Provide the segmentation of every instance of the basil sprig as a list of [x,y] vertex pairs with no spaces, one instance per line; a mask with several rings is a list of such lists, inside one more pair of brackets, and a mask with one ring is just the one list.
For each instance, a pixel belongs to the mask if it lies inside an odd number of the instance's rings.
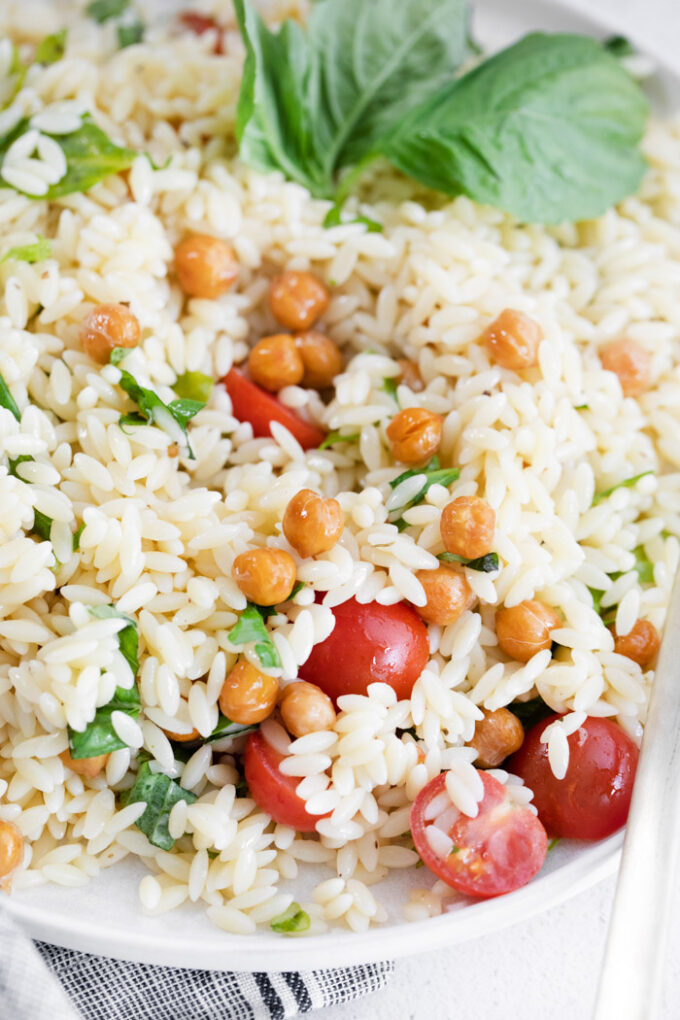
[[231,645],[242,645],[254,642],[255,651],[262,665],[266,668],[280,668],[282,664],[278,652],[265,623],[265,619],[276,611],[271,607],[262,607],[249,602],[241,614],[238,621],[227,635]]
[[448,486],[458,479],[460,471],[457,467],[451,468],[441,468],[439,460],[435,455],[424,469],[410,469],[403,472],[389,483],[391,488],[395,489],[399,484],[409,478],[420,475],[424,476],[423,484],[416,494],[405,504],[390,512],[389,519],[390,523],[395,523],[400,532],[409,526],[402,516],[405,511],[422,502],[430,487],[434,484]]
[[[140,411],[120,416],[119,426],[152,424],[159,427],[173,438],[180,438],[184,448],[183,452],[191,459],[195,459],[188,437],[187,424],[205,405],[205,400],[176,399],[167,404],[151,389],[141,386],[129,372],[121,370],[120,386],[137,405]],[[115,348],[110,358],[114,364],[119,361],[122,348]],[[179,426],[179,437],[174,427]]]
[[445,552],[438,555],[438,559],[444,562],[452,562],[459,563],[471,569],[486,573],[496,572],[499,568],[499,558],[497,553],[491,552],[480,557],[469,559],[463,557],[449,552]]
[[196,799],[196,795],[184,789],[174,780],[163,773],[151,771],[149,762],[145,761],[139,768],[135,783],[123,798],[126,805],[143,801],[147,807],[135,824],[147,837],[151,844],[164,850],[170,850],[174,844],[174,840],[169,831],[168,825],[170,812],[175,804],[182,799],[191,805]]

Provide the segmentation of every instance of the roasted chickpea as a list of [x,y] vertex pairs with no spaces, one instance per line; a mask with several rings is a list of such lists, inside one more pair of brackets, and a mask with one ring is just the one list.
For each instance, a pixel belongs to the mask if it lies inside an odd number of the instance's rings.
[[336,714],[332,700],[317,685],[303,681],[297,681],[286,686],[281,693],[279,705],[282,719],[287,730],[297,738],[313,732],[332,728],[336,718]]
[[136,317],[125,304],[99,304],[85,317],[80,327],[80,341],[85,352],[94,360],[103,364],[108,363],[112,350],[117,347],[133,348],[138,345],[141,334],[140,326]]
[[329,300],[328,288],[316,277],[309,272],[297,271],[286,271],[272,279],[269,291],[269,302],[271,311],[277,321],[289,329],[297,331],[308,330],[313,326],[327,308]]
[[260,548],[240,554],[235,558],[232,569],[232,574],[240,589],[246,596],[248,600],[263,606],[269,606],[285,601],[289,596],[295,584],[296,569],[294,560],[288,552],[275,548]]
[[539,651],[550,648],[552,643],[551,631],[561,626],[561,618],[555,609],[537,600],[525,600],[514,606],[497,610],[495,620],[496,632],[499,645],[506,654],[517,661],[526,662]]
[[203,234],[195,234],[184,238],[175,249],[175,271],[182,290],[189,296],[207,299],[217,299],[229,289],[237,279],[239,270],[237,259],[233,249],[223,241],[215,237]]
[[296,335],[296,344],[304,365],[304,376],[302,382],[305,387],[320,390],[325,389],[331,386],[335,377],[342,371],[344,365],[342,356],[335,343],[323,333],[314,330],[310,330]]
[[462,496],[455,499],[444,507],[441,517],[440,528],[442,540],[447,551],[467,559],[473,559],[484,556],[491,550],[495,529],[495,512],[484,499],[474,496]]
[[618,636],[614,627],[612,631],[615,640],[614,651],[631,659],[644,669],[651,665],[659,651],[660,639],[657,629],[648,620],[638,619],[631,630],[625,635]]
[[337,543],[344,529],[343,514],[339,503],[334,498],[324,498],[309,489],[302,489],[293,496],[286,507],[282,523],[283,533],[293,548],[303,557],[315,556],[330,549]]
[[416,611],[426,622],[444,626],[454,623],[462,614],[474,604],[476,598],[463,573],[453,568],[443,565],[433,570],[420,570],[415,575],[424,588],[427,600],[426,606],[415,606]]
[[23,837],[16,825],[11,822],[0,821],[0,878],[4,879],[11,875],[22,863],[24,843]]
[[297,348],[295,339],[290,334],[276,334],[260,339],[251,350],[248,361],[248,366],[252,380],[267,390],[277,392],[285,386],[296,385],[302,381],[305,369],[302,357]]
[[244,725],[249,725],[261,722],[271,714],[276,705],[279,687],[278,680],[260,671],[245,659],[240,659],[232,669],[225,680],[219,698],[219,706],[222,713],[231,721]]
[[397,360],[401,370],[400,381],[409,387],[412,392],[421,392],[424,388],[424,383],[418,365],[413,360],[403,358]]
[[646,349],[634,341],[627,339],[621,339],[605,346],[599,355],[603,369],[613,372],[618,376],[624,396],[637,396],[647,388],[650,381],[650,356]]
[[73,759],[70,754],[69,750],[64,750],[59,756],[64,764],[72,771],[89,779],[96,777],[106,765],[110,754],[99,755],[92,757],[77,759]]
[[519,371],[536,365],[539,345],[543,337],[543,332],[539,324],[521,311],[506,308],[487,328],[482,335],[491,360],[508,369]]
[[441,442],[442,428],[442,420],[440,416],[422,408],[412,407],[398,412],[387,427],[386,433],[392,447],[393,454],[396,460],[407,465],[420,465],[428,461],[437,451]]
[[524,730],[521,722],[512,712],[504,707],[494,711],[483,710],[484,717],[476,722],[474,736],[467,744],[479,752],[475,764],[481,768],[496,768],[510,755],[521,747],[524,737]]

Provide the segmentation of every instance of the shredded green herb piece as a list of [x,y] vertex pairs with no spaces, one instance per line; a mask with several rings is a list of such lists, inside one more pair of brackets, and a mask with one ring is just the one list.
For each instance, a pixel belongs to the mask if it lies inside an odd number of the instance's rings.
[[310,916],[302,909],[298,903],[292,902],[286,910],[276,917],[271,920],[270,926],[273,931],[284,934],[293,934],[300,933],[309,929],[310,925]]
[[51,528],[53,520],[34,507],[34,523],[31,532],[43,540],[50,541]]
[[561,841],[561,837],[554,837],[549,840],[547,848],[547,852],[552,851]]
[[438,559],[444,562],[455,562],[466,566],[471,569],[486,573],[498,571],[499,567],[499,558],[497,553],[492,552],[478,558],[468,559],[449,552],[445,552],[438,555]]
[[597,505],[617,490],[623,488],[633,488],[639,480],[646,476],[655,474],[653,470],[649,469],[615,484],[606,490],[596,493],[593,498],[592,503],[593,506]]
[[[195,459],[189,440],[186,426],[188,421],[206,405],[203,401],[184,399],[176,399],[167,404],[152,390],[140,385],[128,371],[121,370],[120,386],[139,407],[139,413],[122,415],[119,420],[119,426],[151,424],[158,426],[183,447],[188,459]],[[112,355],[121,349],[116,347]]]
[[209,399],[214,385],[214,381],[212,377],[200,372],[195,371],[191,372],[186,372],[178,377],[173,388],[178,397],[202,402],[205,404]]
[[319,445],[320,450],[325,449],[340,443],[352,443],[357,442],[360,438],[360,433],[342,434],[338,429],[329,433]]
[[[639,579],[641,585],[649,585],[654,583],[654,565],[647,556],[642,545],[639,545],[633,551],[635,558],[635,563],[633,568],[637,572]],[[620,577],[622,572],[616,572],[609,575],[613,581]]]
[[85,8],[86,15],[93,20],[99,23],[103,23],[121,15],[130,6],[130,0],[92,0]]
[[446,487],[453,483],[459,476],[460,472],[458,468],[441,468],[438,459],[435,455],[425,468],[419,469],[410,469],[405,471],[390,482],[390,486],[393,490],[403,481],[417,475],[424,475],[423,485],[415,496],[402,506],[391,511],[388,519],[390,523],[394,523],[400,531],[409,526],[402,516],[405,511],[422,502],[430,487],[434,484],[439,484]]
[[382,389],[393,399],[399,407],[399,402],[397,394],[398,380],[394,377],[386,377],[384,380]]
[[83,531],[85,527],[85,523],[82,523],[76,530],[73,535],[73,548],[74,552],[79,550],[80,546],[80,539]]
[[52,255],[52,242],[38,234],[37,236],[37,242],[23,246],[10,248],[0,259],[0,263],[10,260],[22,261],[31,264],[38,263],[44,261]]
[[149,762],[145,761],[138,770],[136,781],[131,789],[123,798],[126,805],[139,802],[146,802],[146,808],[141,817],[137,820],[136,825],[147,837],[151,844],[164,850],[170,850],[175,842],[169,831],[168,825],[170,812],[173,806],[182,799],[191,805],[196,799],[196,795],[184,789],[174,780],[163,773],[152,771]]
[[125,24],[118,25],[117,29],[118,45],[122,49],[138,43],[143,40],[145,27],[141,21],[138,20]]
[[43,38],[36,49],[34,57],[35,62],[44,65],[50,65],[62,59],[65,52],[68,32],[65,28]]
[[525,729],[527,729],[551,715],[554,714],[554,710],[549,707],[539,695],[524,702],[517,701],[508,706],[509,710],[520,720]]
[[294,586],[288,598],[289,600],[293,598],[301,591],[305,588],[305,582],[298,581]]
[[281,661],[278,652],[264,621],[267,615],[272,615],[271,607],[261,607],[249,602],[241,614],[239,620],[229,632],[228,637],[230,643],[236,646],[254,642],[255,651],[262,665],[266,668],[281,668]]
[[622,35],[613,35],[604,41],[603,45],[606,50],[614,56],[620,59],[626,57],[635,55],[636,51],[634,47],[628,38]]
[[341,214],[343,205],[336,203],[329,210],[324,219],[323,224],[324,228],[329,228],[340,225],[361,224],[365,226],[367,233],[377,233],[383,231],[383,225],[377,221],[363,215],[359,215],[351,219],[343,220]]
[[10,411],[17,421],[21,421],[21,414],[17,405],[13,398],[8,386],[1,374],[0,375],[0,406]]

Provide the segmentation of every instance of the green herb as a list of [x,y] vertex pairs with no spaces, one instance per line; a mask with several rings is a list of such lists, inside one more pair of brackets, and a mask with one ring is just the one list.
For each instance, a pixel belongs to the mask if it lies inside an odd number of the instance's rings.
[[522,702],[518,701],[514,702],[508,706],[510,711],[520,720],[525,729],[527,729],[546,718],[550,715],[554,714],[554,710],[547,705],[540,696]]
[[589,404],[587,403],[583,403],[585,404],[575,405],[574,408],[576,410],[584,410],[589,409]]
[[138,43],[142,41],[144,36],[144,25],[141,21],[137,20],[127,24],[122,24],[117,26],[117,34],[119,46],[121,49]]
[[93,0],[85,8],[86,15],[98,23],[103,23],[122,14],[129,6],[131,0]]
[[360,438],[360,433],[342,434],[338,429],[329,433],[321,443],[319,449],[325,449],[340,443],[352,443],[357,442]]
[[119,365],[122,360],[130,353],[131,348],[119,347],[115,347],[111,352],[109,358],[109,362],[115,366]]
[[43,540],[50,541],[51,528],[53,520],[34,507],[34,522],[30,532]]
[[393,377],[388,377],[384,379],[382,388],[396,403],[399,407],[399,402],[397,394],[398,380]]
[[595,506],[608,497],[617,490],[621,488],[629,488],[634,487],[639,480],[645,476],[654,474],[653,470],[650,469],[626,479],[616,484],[608,489],[595,494],[592,501],[592,505]]
[[554,837],[549,840],[547,848],[548,852],[552,851],[561,841],[561,837]]
[[593,608],[599,615],[601,612],[601,600],[604,594],[604,590],[595,589],[589,587],[588,589],[591,595],[593,604]]
[[200,372],[195,371],[193,372],[187,372],[177,378],[173,388],[178,397],[200,401],[207,403],[211,394],[214,382],[212,377]]
[[82,523],[76,530],[73,536],[73,548],[74,552],[79,550],[80,546],[80,539],[83,531],[85,527],[85,523]]
[[44,261],[52,255],[52,245],[51,241],[37,234],[37,242],[23,246],[10,248],[3,256],[0,260],[1,263],[11,259],[32,264]]
[[237,798],[247,798],[251,795],[246,781],[244,776],[241,776],[236,784],[235,789],[235,794]]
[[622,35],[615,35],[608,38],[603,44],[605,49],[615,57],[619,59],[635,55],[636,51],[629,39]]
[[261,607],[249,602],[240,616],[238,621],[228,634],[228,639],[232,645],[242,645],[253,642],[255,643],[255,651],[262,665],[266,668],[281,668],[281,662],[278,652],[264,621],[266,615],[271,615],[270,607]]
[[224,715],[220,714],[217,725],[207,738],[205,742],[211,742],[229,737],[235,737],[243,735],[257,729],[257,725],[245,725],[233,722]]
[[[88,113],[82,116],[81,126],[69,134],[50,136],[61,148],[66,158],[67,172],[58,182],[50,186],[45,195],[33,195],[28,192],[21,192],[33,198],[50,200],[77,192],[85,192],[100,180],[129,168],[137,154],[134,150],[117,147],[93,121]],[[0,139],[0,166],[11,144],[29,130],[29,121],[23,118],[9,133]]]
[[290,934],[299,933],[308,930],[310,926],[310,916],[302,909],[298,903],[292,902],[286,910],[276,917],[270,922],[270,926],[273,931],[284,934]]
[[17,405],[12,396],[8,386],[1,374],[0,375],[0,406],[10,411],[17,421],[21,421],[21,414]]
[[175,781],[165,774],[152,772],[149,762],[144,762],[139,769],[135,783],[124,799],[126,804],[146,802],[146,809],[135,825],[146,835],[151,844],[164,850],[170,850],[174,844],[174,839],[170,836],[168,825],[170,812],[173,806],[182,799],[191,805],[196,799],[196,795],[184,789]]
[[417,475],[424,475],[425,479],[421,488],[415,496],[405,504],[397,509],[392,511],[389,518],[391,523],[395,523],[399,530],[404,530],[409,524],[404,521],[402,516],[403,512],[422,502],[429,488],[434,484],[440,484],[446,487],[453,483],[459,476],[460,472],[458,468],[441,469],[439,459],[435,455],[426,467],[419,470],[415,469],[410,469],[404,472],[390,482],[390,486],[394,490],[402,481]]
[[24,83],[28,69],[28,65],[24,65],[21,59],[18,47],[13,45],[12,52],[12,57],[6,78],[0,91],[0,110],[8,107],[21,89]]
[[438,555],[438,559],[445,562],[456,562],[464,565],[471,569],[486,573],[491,572],[496,572],[499,568],[499,558],[497,553],[493,552],[487,554],[481,557],[471,559],[467,559],[456,554],[445,552]]
[[138,652],[138,642],[137,625],[133,618],[120,612],[112,604],[90,607],[89,614],[98,619],[104,619],[119,618],[127,621],[128,625],[117,633],[121,653],[126,660],[132,672],[135,677],[139,669]]
[[[647,556],[642,545],[640,545],[633,550],[635,561],[633,569],[637,572],[640,584],[643,585],[649,585],[654,583],[654,565]],[[623,572],[615,572],[608,575],[614,580],[619,578]]]
[[65,28],[57,32],[43,38],[36,49],[34,58],[36,63],[46,65],[50,65],[62,59],[65,52],[68,32]]
[[9,469],[9,474],[22,480],[24,480],[18,472],[17,468],[20,464],[28,462],[33,462],[34,458],[29,455],[20,455],[15,458],[8,458]]
[[329,228],[340,225],[361,224],[365,226],[367,233],[375,233],[383,231],[383,225],[377,221],[365,216],[360,215],[348,220],[342,220],[341,214],[342,210],[342,206],[336,203],[329,210],[324,219],[323,226]]
[[205,406],[203,401],[180,399],[174,400],[167,404],[152,390],[141,386],[128,371],[121,370],[120,386],[139,407],[139,413],[122,415],[119,420],[120,426],[128,425],[155,424],[174,439],[179,439],[176,426],[178,426],[188,459],[195,459],[189,440],[186,426],[188,421]]
[[209,859],[213,860],[219,857],[219,851],[208,849],[207,852]]
[[305,582],[298,581],[294,586],[288,598],[289,600],[293,598],[301,591],[305,588]]
[[450,855],[456,854],[460,852],[461,851],[461,847],[454,844],[449,852]]
[[237,114],[237,133],[242,158],[264,172],[279,169],[321,198],[334,195],[339,170],[373,159],[379,143],[414,106],[447,82],[465,55],[464,0],[371,0],[322,0],[314,5],[305,32],[294,21],[285,21],[278,33],[270,33],[248,0],[235,0],[236,13],[247,52]]

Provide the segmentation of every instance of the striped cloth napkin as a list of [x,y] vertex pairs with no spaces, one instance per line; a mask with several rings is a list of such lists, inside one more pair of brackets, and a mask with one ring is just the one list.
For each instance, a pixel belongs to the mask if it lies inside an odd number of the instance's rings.
[[119,961],[31,941],[19,931],[0,902],[0,1016],[19,1020],[199,1020],[281,1020],[320,1008],[344,1003],[383,988],[394,969],[393,963],[381,963],[324,971],[269,973],[227,973],[169,968]]

